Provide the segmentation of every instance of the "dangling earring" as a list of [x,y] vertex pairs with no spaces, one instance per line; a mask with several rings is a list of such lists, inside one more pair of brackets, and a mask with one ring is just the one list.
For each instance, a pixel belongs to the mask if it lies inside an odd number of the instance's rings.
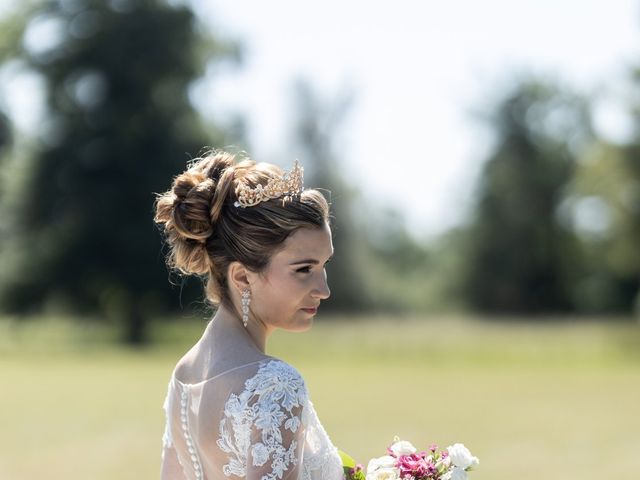
[[241,301],[242,305],[242,321],[245,328],[247,327],[248,321],[249,307],[251,299],[250,298],[250,290],[246,289],[242,292],[242,297]]

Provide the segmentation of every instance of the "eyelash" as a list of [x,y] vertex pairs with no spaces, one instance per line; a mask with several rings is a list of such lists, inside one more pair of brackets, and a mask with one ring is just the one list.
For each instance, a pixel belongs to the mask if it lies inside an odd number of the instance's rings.
[[[309,266],[302,267],[296,270],[297,273],[310,273],[312,267],[311,265],[307,265]],[[330,263],[331,260],[329,260],[324,264],[323,268],[326,267],[327,264]]]

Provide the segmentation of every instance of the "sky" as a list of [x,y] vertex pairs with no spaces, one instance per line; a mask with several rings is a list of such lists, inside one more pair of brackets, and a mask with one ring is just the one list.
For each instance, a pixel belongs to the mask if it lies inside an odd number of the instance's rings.
[[490,131],[476,116],[507,90],[515,76],[529,73],[557,80],[597,99],[596,123],[602,134],[614,141],[622,141],[630,127],[624,111],[628,71],[634,63],[640,64],[640,2],[627,0],[604,1],[546,0],[451,0],[447,2],[404,0],[370,2],[327,0],[318,3],[287,0],[252,2],[241,0],[193,0],[194,7],[215,33],[243,40],[246,55],[243,68],[222,73],[216,69],[195,91],[199,107],[213,115],[240,109],[248,118],[252,157],[288,166],[296,155],[287,144],[291,129],[292,79],[305,78],[327,102],[346,91],[354,93],[354,104],[336,141],[340,161],[348,182],[361,192],[366,204],[390,204],[406,218],[409,229],[418,236],[430,237],[464,221],[470,210],[479,173],[491,143]]
[[[239,40],[244,44],[244,62],[240,68],[214,67],[192,88],[192,100],[205,115],[218,119],[237,112],[246,116],[249,136],[247,148],[251,157],[289,167],[297,157],[304,166],[305,159],[291,144],[293,99],[291,90],[295,79],[304,78],[328,104],[347,91],[353,95],[353,105],[334,141],[343,176],[361,195],[363,208],[389,206],[397,210],[415,236],[429,238],[465,221],[472,206],[478,176],[491,144],[491,131],[477,117],[507,91],[516,75],[531,74],[558,80],[596,99],[596,125],[602,134],[613,141],[623,141],[630,128],[625,112],[630,67],[640,63],[640,0],[482,0],[417,1],[403,0],[369,2],[338,0],[309,1],[273,0],[267,2],[240,0],[188,0],[206,26],[216,35]],[[42,113],[37,94],[39,86],[37,79],[6,69],[0,76],[5,89],[4,100],[21,128],[36,130]],[[0,0],[0,11],[8,1]]]

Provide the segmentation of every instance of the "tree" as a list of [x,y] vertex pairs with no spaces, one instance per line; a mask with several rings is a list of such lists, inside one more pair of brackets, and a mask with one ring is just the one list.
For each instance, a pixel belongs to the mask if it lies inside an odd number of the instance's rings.
[[564,204],[565,215],[569,224],[579,237],[583,254],[585,275],[575,283],[574,296],[578,310],[589,312],[606,312],[629,313],[633,310],[640,286],[640,252],[638,248],[640,241],[640,172],[636,169],[639,151],[634,152],[634,145],[614,145],[600,140],[593,147],[578,166]]
[[152,221],[154,193],[166,190],[173,175],[184,169],[186,160],[206,145],[222,145],[227,142],[221,129],[211,125],[206,134],[188,98],[188,85],[202,73],[206,63],[239,58],[236,45],[205,36],[189,8],[155,0],[108,1],[104,0],[50,0],[35,3],[26,21],[17,28],[12,47],[2,51],[2,59],[19,59],[45,80],[49,127],[42,134],[36,151],[29,162],[11,166],[23,175],[11,198],[3,198],[3,230],[12,234],[1,246],[0,305],[5,311],[32,311],[53,304],[63,308],[125,319],[127,341],[140,344],[145,339],[145,319],[151,311],[177,305],[177,295],[170,288],[159,236]]
[[533,81],[523,81],[499,102],[491,119],[496,135],[495,146],[487,161],[482,174],[474,220],[469,232],[468,265],[464,281],[463,291],[471,306],[481,311],[490,312],[540,313],[570,311],[573,307],[571,284],[579,264],[577,240],[570,230],[562,225],[557,212],[566,189],[572,177],[580,146],[589,141],[591,132],[588,109],[585,101],[554,86]]
[[0,110],[0,155],[5,150],[9,148],[12,140],[11,123],[10,119]]

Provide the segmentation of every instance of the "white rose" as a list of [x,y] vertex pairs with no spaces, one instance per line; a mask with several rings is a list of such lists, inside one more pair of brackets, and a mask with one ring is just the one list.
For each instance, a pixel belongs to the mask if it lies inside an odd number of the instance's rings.
[[367,469],[367,474],[372,473],[377,470],[381,468],[390,468],[395,467],[396,459],[388,455],[380,457],[371,459],[368,464]]
[[368,469],[366,476],[366,480],[399,480],[400,475],[400,471],[396,468],[388,467],[382,467],[370,472]]
[[452,471],[451,472],[450,480],[467,480],[467,474],[462,468],[454,467]]
[[410,455],[416,453],[416,449],[410,442],[401,440],[396,442],[390,446],[390,450],[397,456],[406,455]]
[[453,445],[448,447],[447,450],[454,466],[458,467],[464,470],[468,468],[479,464],[478,458],[473,456],[467,448],[463,444],[457,443]]

